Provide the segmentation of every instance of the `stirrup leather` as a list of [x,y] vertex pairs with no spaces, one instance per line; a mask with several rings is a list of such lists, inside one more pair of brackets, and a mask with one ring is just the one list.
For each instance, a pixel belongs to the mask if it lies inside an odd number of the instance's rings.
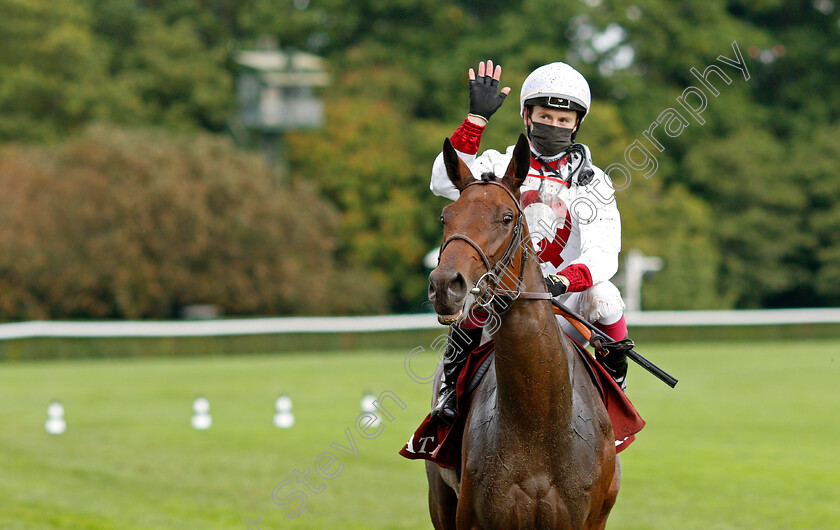
[[596,352],[603,357],[606,357],[613,353],[626,353],[634,348],[635,344],[633,340],[629,338],[613,341],[607,341],[603,336],[593,336],[590,342],[593,346]]

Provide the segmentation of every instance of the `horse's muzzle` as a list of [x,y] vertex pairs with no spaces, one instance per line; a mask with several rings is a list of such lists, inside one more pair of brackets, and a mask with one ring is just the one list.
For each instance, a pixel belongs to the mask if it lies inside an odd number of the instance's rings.
[[439,316],[444,318],[440,323],[449,324],[455,321],[462,311],[465,299],[468,292],[468,282],[461,273],[451,269],[443,270],[439,267],[430,273],[429,282],[428,297],[432,304],[435,311]]

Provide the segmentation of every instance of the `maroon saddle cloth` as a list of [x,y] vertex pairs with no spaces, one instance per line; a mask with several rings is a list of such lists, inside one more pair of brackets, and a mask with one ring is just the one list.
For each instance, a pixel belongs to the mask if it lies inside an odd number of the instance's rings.
[[[494,351],[494,344],[492,340],[475,349],[469,356],[456,382],[456,395],[458,415],[454,423],[450,427],[432,421],[430,415],[426,417],[398,454],[409,459],[426,459],[444,467],[455,468],[460,466],[462,441],[466,415],[461,413],[465,409],[470,385],[480,368]],[[615,435],[617,454],[628,446],[635,440],[635,436],[646,424],[630,401],[602,366],[582,347],[574,341],[578,353],[590,368],[589,372],[599,389],[612,422]]]

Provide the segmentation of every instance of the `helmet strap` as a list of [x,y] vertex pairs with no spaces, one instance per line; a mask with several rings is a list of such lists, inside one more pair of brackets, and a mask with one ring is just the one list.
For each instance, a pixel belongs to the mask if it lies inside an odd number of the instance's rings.
[[532,121],[531,117],[533,108],[533,105],[529,106],[525,105],[526,113],[526,136],[530,139]]
[[576,135],[580,128],[581,121],[580,112],[576,112],[577,117],[574,131],[571,135],[571,139],[574,143]]

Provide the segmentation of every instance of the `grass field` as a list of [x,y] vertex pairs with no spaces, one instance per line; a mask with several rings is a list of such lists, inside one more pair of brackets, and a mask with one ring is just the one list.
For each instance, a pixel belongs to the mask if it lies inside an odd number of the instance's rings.
[[[373,351],[353,354],[292,354],[234,357],[60,361],[0,364],[0,529],[67,528],[245,529],[259,517],[259,528],[429,528],[423,465],[397,456],[397,451],[428,410],[430,387],[413,382],[404,371],[405,351]],[[623,453],[623,485],[608,528],[624,529],[723,528],[840,528],[840,420],[840,341],[674,344],[642,345],[642,353],[682,379],[674,391],[632,366],[629,394],[648,423],[633,446]],[[353,434],[362,393],[392,391],[408,405],[404,410],[389,402],[393,419],[374,440]],[[275,485],[294,476],[296,468],[322,493],[309,493],[307,508],[293,520],[285,515],[298,506],[297,501],[280,507],[271,500]],[[282,392],[293,397],[297,426],[285,431],[272,426],[275,398]],[[53,437],[44,432],[47,404],[56,398],[65,405],[68,431]],[[192,400],[199,394],[210,399],[213,427],[206,432],[190,428]],[[337,477],[325,482],[314,473],[316,459],[328,449],[339,458],[327,469]],[[435,362],[431,352],[415,357],[414,371],[427,374]],[[350,448],[356,457],[333,449],[332,443]],[[284,496],[303,486],[283,487]]]

